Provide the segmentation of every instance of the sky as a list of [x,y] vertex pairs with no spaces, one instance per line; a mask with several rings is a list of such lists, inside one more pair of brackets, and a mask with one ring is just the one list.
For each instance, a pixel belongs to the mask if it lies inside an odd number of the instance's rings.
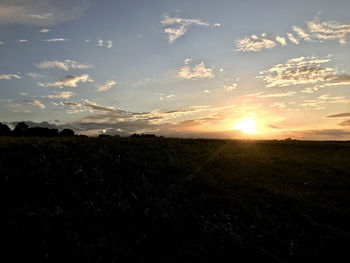
[[93,136],[101,133],[125,136],[135,133],[150,133],[169,137],[251,139],[350,140],[350,15],[350,0],[297,0],[293,1],[273,0],[146,0],[0,0],[0,121],[13,127],[18,121],[25,121],[31,126],[54,127],[59,129],[70,128],[78,133]]

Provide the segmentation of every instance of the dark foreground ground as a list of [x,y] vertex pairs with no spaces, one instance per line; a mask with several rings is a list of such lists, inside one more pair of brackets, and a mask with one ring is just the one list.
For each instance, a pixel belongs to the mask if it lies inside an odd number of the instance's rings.
[[10,262],[237,262],[300,262],[305,259],[314,262],[345,262],[350,259],[350,142],[251,141],[158,139],[68,138],[39,139],[33,138],[0,138],[0,168],[1,242],[2,258],[10,257]]

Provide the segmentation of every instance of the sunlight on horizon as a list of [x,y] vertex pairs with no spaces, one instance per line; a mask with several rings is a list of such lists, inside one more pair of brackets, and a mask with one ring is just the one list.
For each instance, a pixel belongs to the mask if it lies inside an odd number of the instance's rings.
[[252,134],[257,134],[258,132],[256,127],[256,123],[254,119],[248,118],[247,118],[239,120],[234,126],[233,129],[235,130],[239,130],[243,132],[243,133]]

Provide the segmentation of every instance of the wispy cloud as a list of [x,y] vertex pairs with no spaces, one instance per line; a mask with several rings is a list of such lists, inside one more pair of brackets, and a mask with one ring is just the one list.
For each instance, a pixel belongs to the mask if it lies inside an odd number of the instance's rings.
[[294,96],[292,95],[296,94],[296,92],[288,91],[290,92],[279,93],[267,94],[263,95],[259,95],[259,97],[264,98],[274,98],[287,97]]
[[51,31],[52,30],[47,28],[43,28],[38,32],[43,33],[47,33]]
[[287,45],[286,38],[278,36],[276,36],[276,41],[282,45],[282,46],[286,46]]
[[341,126],[350,126],[350,119],[343,121],[338,124]]
[[31,99],[33,100],[25,100],[26,103],[27,101],[27,103],[32,105],[35,106],[40,107],[38,108],[44,109],[46,106],[40,101],[36,99]]
[[35,64],[35,67],[42,69],[56,68],[61,69],[67,71],[70,69],[88,69],[93,67],[92,65],[86,64],[79,64],[78,62],[68,59],[67,59],[63,61],[45,61],[38,64]]
[[44,87],[57,87],[61,88],[65,86],[66,87],[77,87],[77,85],[79,82],[83,82],[83,83],[87,82],[91,82],[94,80],[91,80],[88,74],[84,74],[82,75],[68,75],[65,77],[56,82],[50,83],[43,83],[39,82],[38,85]]
[[69,41],[69,39],[61,38],[52,38],[50,39],[46,39],[43,41],[48,42],[60,42]]
[[312,92],[322,87],[340,85],[350,84],[350,75],[344,74],[339,74],[332,68],[323,66],[332,60],[329,57],[325,58],[318,58],[315,56],[310,57],[302,57],[290,59],[283,64],[278,64],[265,71],[261,71],[259,76],[257,77],[267,83],[266,87],[282,87],[295,85],[316,84],[320,84],[311,88],[309,92]]
[[22,24],[26,25],[30,24],[43,26],[54,25],[70,20],[79,18],[80,16],[88,7],[90,0],[74,0],[66,1],[63,5],[62,1],[52,0],[34,0],[36,1],[28,0],[1,0],[0,5],[0,25],[7,24]]
[[174,42],[188,31],[189,28],[194,25],[201,26],[209,27],[212,26],[218,27],[222,26],[218,23],[211,24],[211,23],[204,22],[199,19],[189,19],[177,17],[171,17],[167,14],[163,14],[161,22],[161,24],[165,26],[164,33],[166,34],[169,43],[173,43]]
[[6,44],[4,43],[6,42],[1,42],[0,40],[0,45]]
[[299,45],[299,42],[292,33],[287,33],[288,39],[292,42],[297,45]]
[[198,64],[191,68],[192,67],[187,66],[183,66],[179,69],[178,73],[178,77],[182,79],[197,79],[210,78],[214,78],[215,76],[212,69],[211,68],[207,68],[203,61],[199,64]]
[[250,51],[260,51],[263,49],[270,49],[276,46],[276,45],[275,41],[270,38],[264,33],[259,36],[255,35],[241,39],[235,41],[236,45],[236,50],[245,52]]
[[22,77],[20,75],[16,74],[0,74],[0,80],[7,80],[18,79],[22,79]]
[[70,91],[65,91],[67,92],[55,92],[55,94],[51,94],[47,96],[48,98],[53,99],[68,99],[72,97],[73,95],[74,97],[74,93]]
[[345,44],[350,37],[350,24],[342,24],[332,20],[326,21],[322,21],[317,17],[311,21],[306,21],[306,28],[302,28],[297,26],[293,26],[293,30],[297,33],[299,37],[309,42],[313,41],[322,42],[326,40],[337,40],[341,44]]
[[40,14],[30,14],[29,17],[36,19],[45,20],[50,18],[54,16],[53,15],[52,13],[42,13]]
[[43,78],[46,76],[38,73],[32,72],[29,73],[26,73],[27,76],[32,78],[35,79]]
[[20,43],[25,43],[29,41],[26,39],[21,39],[15,42]]
[[347,117],[350,117],[350,113],[340,113],[338,114],[337,114],[326,116],[330,118]]
[[109,49],[111,49],[113,47],[113,43],[112,40],[105,40],[99,39],[97,42],[97,46],[100,47],[105,47]]
[[110,81],[105,81],[107,82],[103,85],[97,85],[96,87],[96,91],[94,92],[101,92],[106,91],[110,89],[116,85],[116,82],[112,80],[108,80]]
[[302,107],[310,109],[319,110],[325,109],[328,104],[348,104],[350,103],[350,99],[346,99],[344,96],[330,96],[330,94],[324,94],[314,99],[305,100],[299,105]]

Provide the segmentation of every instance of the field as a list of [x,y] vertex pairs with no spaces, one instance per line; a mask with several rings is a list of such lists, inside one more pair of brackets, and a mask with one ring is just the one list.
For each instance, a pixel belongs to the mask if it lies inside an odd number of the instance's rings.
[[3,256],[10,256],[12,262],[63,262],[68,260],[78,262],[227,262],[253,262],[264,260],[268,262],[299,262],[303,260],[337,262],[350,262],[350,164],[350,142],[262,141],[249,141],[147,138],[4,138],[0,139],[1,213],[1,236]]

